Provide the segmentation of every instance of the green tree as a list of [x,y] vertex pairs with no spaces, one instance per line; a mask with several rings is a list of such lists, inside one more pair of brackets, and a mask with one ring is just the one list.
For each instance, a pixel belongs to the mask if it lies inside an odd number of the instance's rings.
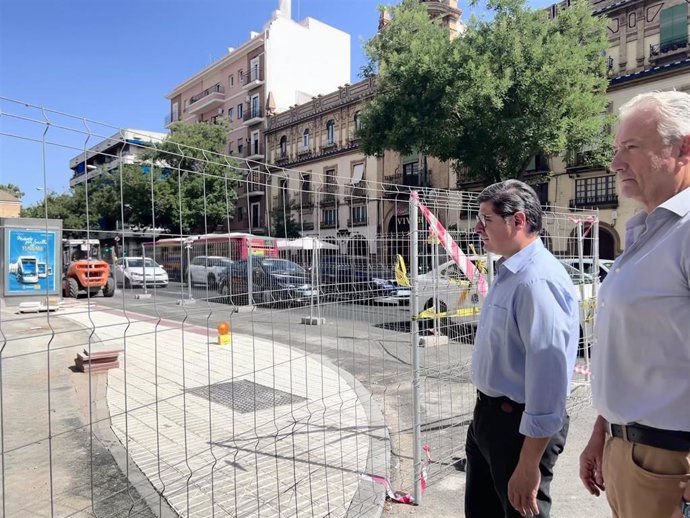
[[216,124],[188,124],[176,123],[171,126],[171,134],[149,157],[167,181],[172,202],[167,213],[171,217],[167,225],[173,232],[191,233],[204,233],[227,227],[227,220],[234,216],[236,196],[235,187],[240,165],[225,154],[227,147],[229,128],[228,123],[224,120]]
[[[46,194],[45,198],[21,210],[21,217],[34,218],[45,218],[47,209],[47,218],[52,219],[61,219],[63,223],[63,237],[67,238],[74,237],[84,237],[84,233],[87,229],[86,206],[87,197],[84,185],[78,185],[69,192],[61,193],[50,191]],[[98,207],[89,203],[89,221],[88,228],[92,231],[100,230]]]
[[438,21],[430,20],[425,7],[415,0],[405,0],[399,5],[387,9],[393,14],[390,23],[366,44],[370,71],[379,68],[376,96],[363,109],[362,147],[367,154],[378,154],[389,148],[407,154],[415,150],[445,160],[458,160],[465,166],[465,176],[489,182],[510,178],[521,178],[532,157],[537,154],[572,156],[586,146],[596,148],[591,160],[602,161],[611,141],[605,127],[611,121],[606,112],[606,18],[593,16],[586,1],[579,0],[550,21],[545,11],[528,9],[522,0],[489,0],[486,7],[494,13],[490,20],[471,19],[464,34],[454,40]]
[[293,211],[297,209],[293,203],[287,203],[287,206],[283,207],[283,205],[279,204],[272,209],[271,216],[273,231],[273,237],[282,238],[296,238],[300,236],[300,227],[293,217]]
[[22,199],[25,193],[21,191],[20,187],[12,183],[8,183],[6,184],[0,184],[0,189],[9,193],[15,197],[20,200]]

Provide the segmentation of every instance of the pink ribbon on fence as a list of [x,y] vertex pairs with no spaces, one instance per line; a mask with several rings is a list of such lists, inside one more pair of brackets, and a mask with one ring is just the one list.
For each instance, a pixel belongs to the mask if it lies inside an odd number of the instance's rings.
[[415,503],[414,497],[410,493],[399,491],[394,491],[386,478],[380,475],[365,473],[361,473],[360,477],[367,480],[383,485],[386,491],[387,498],[398,503],[411,504]]
[[[399,503],[408,504],[415,504],[415,500],[412,494],[406,492],[393,490],[393,489],[389,481],[384,476],[368,473],[360,473],[361,478],[384,486],[386,493],[388,499]],[[421,492],[423,495],[428,485],[428,477],[427,466],[433,462],[430,454],[431,448],[428,444],[424,444],[422,448],[426,456],[426,462],[423,462],[421,474]]]
[[419,199],[419,192],[413,191],[410,196],[417,201],[420,209],[428,223],[431,230],[438,236],[440,241],[444,248],[468,279],[473,280],[477,279],[478,290],[484,297],[488,292],[488,283],[484,274],[479,271],[459,247],[441,223]]
[[586,237],[593,227],[593,223],[597,221],[595,217],[593,216],[588,216],[584,218],[569,217],[568,220],[571,222],[576,224],[580,222],[590,223],[590,224],[587,228],[583,234],[583,237]]

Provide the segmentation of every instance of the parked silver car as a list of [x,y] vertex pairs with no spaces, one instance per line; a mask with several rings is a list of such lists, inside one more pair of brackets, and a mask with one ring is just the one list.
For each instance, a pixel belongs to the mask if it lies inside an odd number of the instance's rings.
[[[192,285],[201,284],[206,285],[211,289],[215,289],[218,285],[222,277],[234,262],[226,257],[218,256],[196,256],[191,262],[188,269],[190,281]],[[188,278],[186,274],[183,280],[186,282]]]

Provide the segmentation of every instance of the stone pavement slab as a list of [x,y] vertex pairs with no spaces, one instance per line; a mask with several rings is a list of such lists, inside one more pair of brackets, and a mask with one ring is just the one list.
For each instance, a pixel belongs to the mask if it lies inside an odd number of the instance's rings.
[[[110,309],[74,306],[59,315],[95,332],[99,341],[91,343],[92,350],[123,348],[119,369],[109,370],[107,398],[112,428],[134,463],[181,516],[345,516],[360,485],[360,473],[366,471],[371,439],[367,414],[356,392],[336,370],[308,355],[281,344],[244,335],[234,335],[232,346],[217,346],[215,330],[155,319]],[[253,411],[243,411],[244,406],[254,404],[233,392],[249,386],[253,399],[258,392],[270,398],[268,404]],[[293,396],[289,403],[276,406],[272,402],[276,390]],[[230,383],[231,390],[214,399],[206,396],[227,387]]]

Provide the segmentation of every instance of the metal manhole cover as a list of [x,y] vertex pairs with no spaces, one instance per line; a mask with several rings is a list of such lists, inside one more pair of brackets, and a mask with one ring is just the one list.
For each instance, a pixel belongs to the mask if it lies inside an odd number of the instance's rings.
[[247,380],[237,380],[239,381],[219,383],[187,389],[185,393],[195,395],[230,408],[240,413],[250,413],[283,405],[299,403],[305,401],[305,398],[289,393],[251,382]]

